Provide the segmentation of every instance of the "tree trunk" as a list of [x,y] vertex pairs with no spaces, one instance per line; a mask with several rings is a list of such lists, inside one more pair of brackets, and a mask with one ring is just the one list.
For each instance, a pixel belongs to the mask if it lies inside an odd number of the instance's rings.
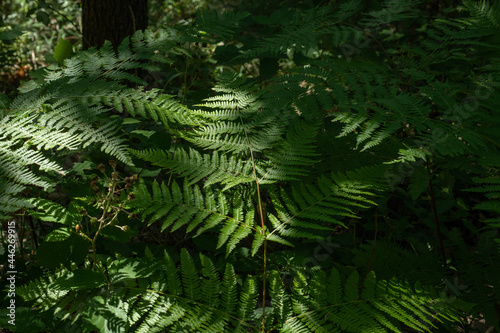
[[125,37],[132,35],[135,31],[146,29],[148,24],[147,0],[82,0],[83,49],[87,49],[91,47],[101,47],[106,40],[110,40],[115,48],[120,44]]

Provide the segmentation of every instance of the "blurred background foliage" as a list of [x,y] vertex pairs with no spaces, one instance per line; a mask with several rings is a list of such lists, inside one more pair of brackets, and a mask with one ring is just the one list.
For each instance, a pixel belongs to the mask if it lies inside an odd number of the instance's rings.
[[[26,77],[30,70],[35,70],[55,62],[53,54],[58,41],[62,38],[70,42],[76,52],[82,48],[81,38],[82,34],[81,5],[81,0],[40,0],[36,1],[22,0],[12,0],[8,1],[0,1],[0,50],[0,92],[8,94],[16,90],[21,80]],[[270,13],[277,12],[281,9],[295,8],[302,9],[338,2],[334,0],[287,0],[279,1],[207,0],[148,0],[149,22],[150,28],[154,30],[166,25],[173,26],[179,24],[184,25],[193,20],[197,11],[202,9],[247,11],[253,16],[268,17]],[[425,28],[425,24],[431,20],[444,16],[449,17],[458,16],[463,9],[459,0],[439,1],[427,0],[418,5],[422,8],[420,17],[415,18],[415,27],[421,27]],[[164,88],[175,79],[166,75],[154,79],[153,85]],[[363,1],[363,7],[375,10],[381,6],[379,1]],[[189,73],[193,81],[198,81],[201,68],[191,68]],[[204,55],[204,59],[209,59],[213,53],[213,49],[200,48],[199,51]],[[252,33],[252,29],[257,29],[262,34],[262,27],[253,25],[248,27],[248,33]],[[359,15],[355,15],[350,20],[354,26],[359,19]],[[193,66],[194,62],[190,62],[188,66]],[[174,93],[171,89],[165,92]]]

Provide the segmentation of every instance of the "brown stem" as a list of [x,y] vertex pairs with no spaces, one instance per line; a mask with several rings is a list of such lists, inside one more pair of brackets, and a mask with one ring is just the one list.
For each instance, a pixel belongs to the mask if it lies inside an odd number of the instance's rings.
[[263,211],[259,185],[259,181],[257,176],[253,151],[251,147],[245,127],[243,126],[248,145],[250,152],[252,162],[254,177],[256,185],[258,200],[259,214],[261,223],[262,233],[264,237],[263,246],[263,278],[262,307],[262,332],[265,332],[265,318],[266,296],[266,286],[267,264],[267,239],[265,229],[264,215]]
[[254,159],[253,154],[251,147],[250,146],[250,150],[256,184],[258,199],[259,214],[261,222],[262,233],[264,237],[263,246],[263,287],[262,300],[263,304],[262,317],[262,332],[265,332],[265,318],[266,296],[266,286],[267,264],[267,239],[265,233],[264,213],[263,213],[261,197],[260,192],[259,183],[256,172]]
[[38,249],[38,242],[36,233],[33,221],[33,219],[30,215],[29,220],[29,221],[32,237],[32,238],[35,249]]
[[372,248],[370,260],[368,265],[368,269],[367,276],[368,278],[368,275],[371,271],[371,269],[373,261],[376,244],[378,229],[377,212],[375,212],[375,233]]
[[435,197],[432,184],[432,179],[430,170],[429,165],[429,160],[427,160],[427,167],[429,175],[429,179],[428,184],[429,189],[431,198],[433,211],[438,235],[438,237],[440,245],[440,249],[444,264],[445,268],[447,265],[447,260],[444,248],[443,240],[438,216],[436,204]]

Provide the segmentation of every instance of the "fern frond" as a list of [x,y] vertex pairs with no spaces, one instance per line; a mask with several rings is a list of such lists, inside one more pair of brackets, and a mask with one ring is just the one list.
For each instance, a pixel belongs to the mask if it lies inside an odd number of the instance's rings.
[[[44,311],[51,309],[57,313],[66,309],[66,317],[76,320],[80,317],[95,329],[103,330],[112,327],[138,332],[174,330],[179,326],[192,331],[209,329],[215,332],[245,332],[256,329],[252,323],[257,302],[257,287],[255,278],[248,276],[243,281],[241,291],[237,287],[238,283],[233,267],[227,263],[222,279],[209,258],[200,255],[201,269],[187,251],[183,248],[179,265],[175,265],[167,253],[163,261],[128,258],[108,261],[109,283],[102,272],[96,272],[86,269],[68,270],[62,269],[46,279],[39,279],[17,289],[24,299],[35,301],[35,306]],[[453,309],[434,295],[430,288],[414,287],[400,279],[378,280],[372,271],[362,282],[358,271],[353,271],[344,278],[337,268],[332,268],[329,273],[319,271],[308,274],[299,271],[294,276],[292,290],[285,288],[278,271],[269,270],[271,304],[274,310],[270,313],[274,327],[283,332],[356,332],[367,330],[375,332],[400,331],[403,324],[421,332],[428,331],[438,320],[457,320]],[[147,277],[166,276],[164,281],[151,282]],[[141,293],[142,288],[149,288],[147,293]],[[100,287],[108,283],[106,291]]]
[[271,303],[273,310],[273,315],[275,316],[277,323],[281,323],[285,322],[290,319],[293,314],[292,311],[292,307],[290,297],[287,293],[284,285],[280,275],[277,271],[271,271],[269,275],[270,285],[270,290]]
[[53,185],[47,181],[42,179],[27,167],[10,161],[5,161],[0,159],[0,177],[23,185],[32,185],[41,187],[47,189]]
[[[431,290],[421,290],[416,294],[414,288],[403,281],[393,279],[389,281],[377,279],[372,271],[362,283],[358,271],[351,272],[343,283],[338,269],[334,268],[330,271],[328,279],[322,271],[314,273],[312,277],[307,277],[299,272],[294,279],[292,294],[295,315],[291,317],[283,323],[283,331],[290,332],[295,328],[305,332],[313,331],[320,332],[358,332],[367,330],[374,332],[401,331],[401,325],[407,325],[420,332],[425,332],[435,325],[429,318],[433,317],[437,320],[448,320],[457,316],[453,308],[448,308],[438,299],[433,299]],[[311,296],[326,293],[326,304],[323,296],[321,302],[315,302],[317,298]],[[315,284],[308,283],[309,279],[321,281]]]
[[54,274],[35,280],[29,282],[29,284],[16,288],[16,293],[21,296],[26,300],[34,300],[34,306],[41,311],[46,311],[56,306],[66,296],[70,297],[70,293],[69,290],[64,290],[55,286],[55,281],[69,272],[65,269],[59,269]]
[[148,219],[148,225],[163,219],[162,231],[171,227],[172,232],[184,226],[188,232],[197,230],[196,235],[221,226],[217,248],[227,244],[228,253],[233,250],[240,241],[249,235],[254,228],[254,211],[244,199],[240,193],[236,192],[235,196],[239,200],[229,201],[225,194],[217,192],[217,197],[211,189],[207,188],[202,192],[197,185],[188,186],[188,181],[184,182],[183,190],[173,181],[170,191],[164,183],[160,185],[155,181],[152,187],[152,197],[144,184],[138,185],[135,191],[135,199],[130,204],[136,213],[142,214],[144,220]]
[[[19,293],[25,300],[34,301],[35,307],[41,311],[51,310],[57,313],[66,310],[65,317],[75,321],[80,318],[94,329],[103,330],[112,328],[116,330],[142,332],[173,330],[180,326],[192,331],[204,331],[208,329],[220,333],[230,330],[236,332],[244,332],[252,326],[251,322],[256,304],[257,290],[255,278],[250,277],[244,278],[242,290],[238,291],[236,278],[233,267],[228,264],[224,276],[220,278],[212,262],[206,257],[200,256],[202,266],[201,271],[186,250],[182,250],[180,266],[175,265],[167,254],[164,261],[146,260],[137,260],[132,258],[120,259],[108,262],[109,283],[102,272],[96,272],[89,269],[79,269],[71,271],[62,269],[46,279],[39,279],[17,289]],[[166,274],[166,283],[151,282],[147,277],[160,276]],[[208,280],[199,281],[200,274]],[[106,289],[100,288],[107,283]],[[147,287],[148,293],[142,292]],[[237,304],[244,305],[237,308]]]
[[83,216],[75,212],[71,212],[66,208],[57,203],[51,201],[46,199],[38,198],[32,198],[28,200],[31,205],[38,210],[29,210],[30,215],[39,219],[45,221],[55,222],[67,225],[73,227],[78,224],[79,224],[83,217]]
[[219,283],[220,279],[215,267],[212,261],[208,257],[203,255],[200,252],[200,259],[202,266],[202,273],[204,277],[201,283],[202,284],[201,288],[202,292],[201,298],[205,300],[208,304],[212,304],[217,309],[220,303],[219,295],[221,287]]
[[181,250],[181,257],[182,279],[184,291],[188,299],[195,301],[200,299],[201,295],[197,292],[199,289],[200,280],[192,259],[186,249]]
[[475,177],[471,180],[478,186],[466,190],[469,192],[483,193],[486,198],[486,200],[475,205],[474,209],[484,210],[495,214],[490,218],[484,221],[499,226],[500,218],[497,217],[500,212],[500,177],[496,176],[483,178]]
[[491,27],[492,25],[498,28],[500,27],[500,21],[498,17],[498,13],[500,12],[500,8],[499,4],[494,2],[490,4],[491,3],[487,0],[478,1],[474,2],[469,0],[464,0],[464,4],[469,11],[470,11],[472,16],[474,20],[481,22],[488,23],[484,25]]
[[228,313],[233,313],[237,307],[238,301],[236,297],[237,295],[237,281],[235,272],[233,266],[229,264],[226,264],[225,271],[222,279],[221,292],[221,304],[222,310]]
[[195,184],[205,177],[204,186],[206,187],[216,183],[220,183],[225,186],[224,191],[237,185],[255,181],[252,175],[252,165],[250,160],[245,162],[233,156],[219,155],[217,151],[212,154],[202,154],[191,148],[187,151],[179,147],[172,152],[168,152],[156,150],[142,151],[130,151],[136,156],[155,165],[163,168],[172,169],[173,172],[179,173],[189,181],[189,184]]
[[[271,192],[271,197],[278,215],[268,214],[269,219],[273,226],[273,230],[267,237],[275,234],[287,237],[297,237],[314,238],[319,237],[311,231],[318,230],[331,230],[329,226],[324,223],[346,226],[337,218],[341,216],[356,218],[356,210],[376,204],[369,197],[374,195],[373,190],[380,186],[385,186],[383,175],[384,168],[368,168],[342,175],[337,175],[330,179],[323,177],[317,179],[316,184],[302,184],[292,187],[291,194],[283,189]],[[371,177],[375,181],[371,184],[357,181],[369,173],[372,173]]]
[[254,317],[254,310],[257,304],[258,289],[257,288],[257,282],[255,278],[251,276],[247,276],[243,284],[240,294],[238,305],[239,309],[238,314],[241,319],[236,327],[235,332],[244,332],[244,327],[245,321],[251,321]]
[[287,138],[276,144],[275,148],[265,153],[269,160],[269,167],[262,167],[264,175],[258,180],[263,183],[270,182],[276,182],[290,180],[296,180],[309,174],[311,170],[311,166],[318,162],[316,158],[319,154],[316,152],[316,148],[314,144],[316,139],[315,126],[308,125],[303,122],[295,122],[287,132]]
[[9,143],[15,143],[17,140],[22,139],[28,140],[29,144],[33,145],[39,149],[50,149],[54,148],[63,149],[76,149],[79,143],[78,139],[65,132],[59,132],[53,131],[45,127],[46,126],[36,124],[36,116],[26,113],[22,113],[15,117],[9,116],[3,118],[0,124],[0,136],[5,139],[9,138]]
[[[176,55],[182,51],[178,45],[180,36],[172,29],[167,28],[155,33],[151,31],[139,32],[127,39],[115,50],[110,43],[106,43],[100,50],[92,49],[77,54],[70,59],[66,59],[63,67],[53,66],[46,68],[41,76],[28,82],[19,89],[20,93],[13,101],[3,97],[1,106],[0,135],[2,142],[0,149],[1,181],[7,181],[38,186],[48,189],[52,185],[49,179],[30,170],[33,166],[42,171],[63,174],[62,168],[52,159],[45,156],[44,150],[55,149],[62,150],[65,154],[88,148],[91,145],[98,145],[101,150],[128,165],[133,166],[124,138],[118,133],[119,123],[108,116],[111,111],[126,112],[132,115],[151,118],[154,122],[161,121],[168,128],[175,123],[197,125],[195,118],[189,115],[186,108],[167,95],[160,94],[158,90],[130,89],[125,85],[131,82],[146,84],[143,80],[130,73],[131,69],[157,70],[157,66],[151,63],[167,63],[171,61],[167,55]],[[12,211],[15,202],[10,199],[2,198],[10,203],[8,210]]]
[[196,17],[196,28],[200,34],[205,35],[210,39],[217,40],[224,40],[234,36],[235,33],[241,29],[243,20],[251,14],[247,12],[226,11],[222,12],[213,10],[211,11],[206,10],[204,11],[198,11]]

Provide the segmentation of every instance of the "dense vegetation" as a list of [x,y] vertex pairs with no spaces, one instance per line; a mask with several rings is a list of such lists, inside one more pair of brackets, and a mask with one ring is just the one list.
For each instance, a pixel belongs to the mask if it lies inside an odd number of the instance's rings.
[[[1,307],[0,327],[19,332],[477,332],[480,320],[500,331],[500,207],[499,203],[500,83],[500,5],[482,1],[435,5],[435,1],[394,0],[382,2],[342,1],[286,1],[280,6],[249,6],[227,9],[182,1],[168,11],[191,9],[197,4],[204,8],[176,22],[161,22],[124,40],[115,50],[111,44],[81,52],[77,42],[70,51],[78,27],[69,24],[78,12],[65,2],[41,1],[27,13],[43,27],[57,26],[62,36],[46,33],[45,60],[31,63],[37,66],[16,90],[14,81],[2,86],[0,97],[0,213],[2,219],[2,305],[15,301],[15,326],[10,323],[9,308]],[[0,23],[1,60],[7,69],[20,68],[29,60],[20,56],[29,41],[13,15]],[[153,1],[152,16],[161,17],[162,6]],[[15,276],[15,298],[9,292],[10,276]]]

